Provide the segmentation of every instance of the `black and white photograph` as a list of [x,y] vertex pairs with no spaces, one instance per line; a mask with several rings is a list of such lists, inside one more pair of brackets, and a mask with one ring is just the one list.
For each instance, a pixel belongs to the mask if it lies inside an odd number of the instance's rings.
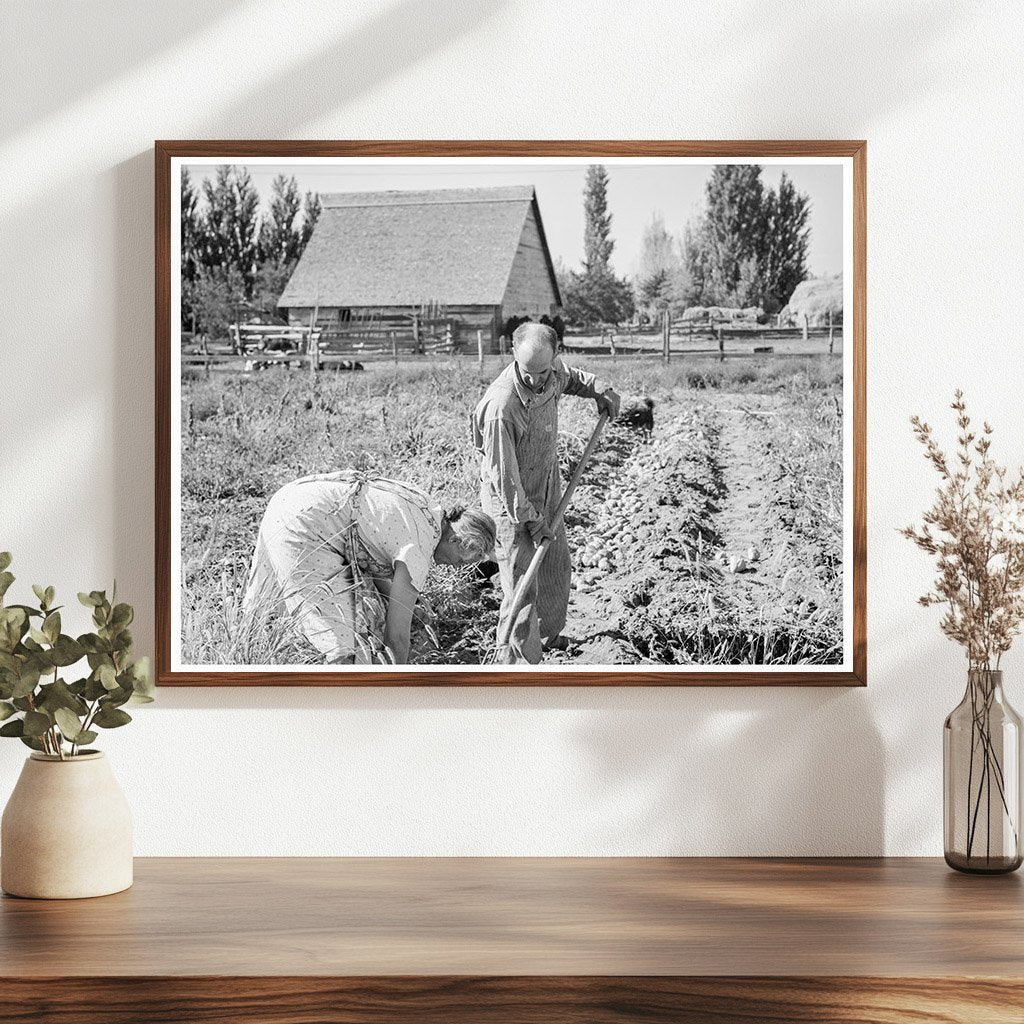
[[853,662],[852,161],[849,157],[223,157],[215,153],[170,160],[170,664],[173,671],[365,672],[481,673],[505,671],[667,673],[850,671]]

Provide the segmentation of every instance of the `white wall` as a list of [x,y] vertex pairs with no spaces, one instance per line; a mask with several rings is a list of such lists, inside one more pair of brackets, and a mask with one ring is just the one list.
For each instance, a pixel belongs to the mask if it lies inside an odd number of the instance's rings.
[[[866,690],[804,689],[515,690],[166,689],[130,728],[103,737],[135,811],[139,854],[940,854],[941,721],[961,692],[961,656],[913,600],[930,578],[926,560],[894,532],[927,503],[934,482],[909,433],[911,412],[948,424],[944,406],[957,384],[996,426],[999,453],[1015,464],[1023,459],[1022,370],[1024,15],[1016,3],[892,2],[555,2],[551,0],[402,0],[387,2],[44,3],[10,0],[0,5],[4,68],[0,80],[0,547],[14,550],[17,585],[53,581],[67,596],[115,577],[140,611],[139,646],[153,647],[152,140],[162,138],[865,138],[869,140],[869,686]],[[13,740],[0,745],[0,802],[6,801],[25,751]],[[1008,660],[1010,696],[1024,710],[1024,665],[1019,651]]]

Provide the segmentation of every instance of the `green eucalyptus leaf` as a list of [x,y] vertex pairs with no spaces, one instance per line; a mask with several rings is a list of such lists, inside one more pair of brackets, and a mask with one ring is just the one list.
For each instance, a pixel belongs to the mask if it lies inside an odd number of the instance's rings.
[[6,571],[0,571],[0,600],[4,596],[11,585],[14,581],[15,577],[10,573]]
[[11,653],[18,644],[27,629],[28,617],[24,610],[15,606],[0,610],[0,648]]
[[46,603],[45,598],[45,588],[36,584],[32,584],[31,588],[41,605],[45,606]]
[[151,699],[155,693],[155,686],[152,679],[150,657],[142,657],[133,663],[129,668],[135,694],[139,696],[145,696]]
[[15,675],[20,674],[21,662],[16,656],[8,652],[0,651],[0,671],[6,671],[14,673]]
[[7,722],[0,727],[0,737],[20,737],[24,735],[24,723],[23,719],[19,718]]
[[122,628],[130,625],[134,617],[134,612],[132,606],[126,603],[120,603],[114,606],[111,615],[110,624],[115,627]]
[[133,692],[129,699],[128,703],[132,705],[137,705],[153,703],[155,699],[154,695],[143,693]]
[[101,702],[105,706],[119,707],[124,704],[128,703],[132,696],[133,691],[130,685],[128,686],[120,686],[113,690],[108,692]]
[[96,675],[106,690],[111,691],[118,688],[118,683],[115,671],[112,665],[108,664],[101,664],[96,671]]
[[26,711],[33,710],[34,705],[30,697],[16,697],[11,699],[11,703],[20,711]]
[[91,652],[89,662],[91,668],[95,668],[99,662],[94,662],[93,657],[109,656],[112,649],[109,641],[104,637],[94,634],[86,634],[79,638],[80,643],[84,640],[83,647]]
[[107,691],[98,678],[94,675],[90,675],[86,681],[82,695],[86,701],[95,701],[106,695]]
[[18,712],[14,705],[7,701],[0,701],[0,721],[4,721]]
[[64,667],[72,665],[79,661],[86,653],[80,644],[69,635],[60,634],[54,644],[52,655],[52,659],[55,666]]
[[78,592],[78,599],[81,604],[87,607],[95,607],[98,602],[97,601],[94,593],[87,594],[82,592]]
[[38,667],[30,665],[26,665],[23,669],[18,681],[13,689],[12,697],[24,698],[30,696],[35,690],[39,683],[40,677],[40,671]]
[[32,618],[30,617],[45,618],[44,613],[36,607],[20,604],[12,604],[7,606],[9,610],[16,608],[24,612],[27,617]]
[[47,645],[51,643],[49,637],[43,632],[35,627],[31,627],[29,630],[29,636],[37,645]]
[[82,722],[78,715],[63,706],[54,710],[54,718],[63,736],[72,742],[79,742],[79,736],[82,731]]
[[53,611],[44,619],[41,629],[51,644],[55,644],[61,632],[61,618],[59,612]]
[[48,608],[52,608],[55,597],[55,588],[52,586],[47,586],[44,595],[45,603]]
[[35,751],[44,752],[47,750],[38,738],[33,737],[29,737],[22,735],[20,738],[22,743],[23,743]]
[[6,570],[10,566],[12,559],[11,553],[7,551],[0,551],[0,571]]
[[46,733],[52,724],[50,716],[44,713],[36,711],[30,711],[25,714],[24,721],[24,735],[31,737],[39,737]]
[[132,720],[131,716],[120,708],[111,706],[104,704],[94,717],[93,722],[96,726],[106,729],[116,728],[128,724]]
[[131,650],[133,646],[133,635],[129,629],[125,628],[117,632],[113,642],[115,647],[123,655],[127,655]]
[[80,732],[75,742],[79,745],[89,744],[97,738],[98,732],[90,730],[85,730]]
[[71,690],[66,682],[61,678],[54,682],[40,687],[40,695],[36,702],[36,706],[41,710],[54,712],[59,708],[64,708],[83,718],[88,712],[88,704]]

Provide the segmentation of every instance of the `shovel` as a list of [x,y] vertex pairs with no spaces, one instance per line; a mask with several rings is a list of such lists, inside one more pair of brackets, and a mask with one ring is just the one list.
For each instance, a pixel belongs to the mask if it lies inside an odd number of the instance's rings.
[[[534,580],[551,542],[551,538],[546,538],[538,545],[530,563],[514,592],[509,612],[497,643],[496,661],[501,662],[506,657],[512,632],[516,619],[524,604],[527,592]],[[552,533],[557,531],[573,493],[597,445],[602,431],[609,418],[608,412],[602,412],[592,434],[568,483],[560,501],[548,526]]]

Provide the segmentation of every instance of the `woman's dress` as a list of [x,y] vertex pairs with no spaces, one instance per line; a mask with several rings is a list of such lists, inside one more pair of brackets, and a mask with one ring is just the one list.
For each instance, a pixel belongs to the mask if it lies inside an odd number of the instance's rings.
[[261,521],[244,601],[247,614],[267,616],[286,612],[327,663],[350,662],[364,664],[391,660],[383,640],[387,604],[381,592],[388,592],[397,561],[406,564],[415,591],[422,592],[442,530],[442,513],[425,492],[411,485],[347,470],[302,478],[285,485],[272,496]]

